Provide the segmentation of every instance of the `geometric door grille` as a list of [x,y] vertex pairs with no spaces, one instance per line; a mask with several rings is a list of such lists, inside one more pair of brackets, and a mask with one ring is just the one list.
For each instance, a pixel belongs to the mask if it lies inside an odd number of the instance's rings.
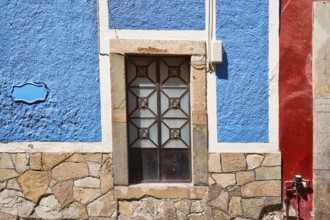
[[158,57],[144,56],[130,56],[125,59],[126,73],[127,105],[129,168],[129,179],[131,183],[150,182],[191,182],[191,156],[190,111],[190,98],[189,83],[190,73],[189,57],[175,56]]

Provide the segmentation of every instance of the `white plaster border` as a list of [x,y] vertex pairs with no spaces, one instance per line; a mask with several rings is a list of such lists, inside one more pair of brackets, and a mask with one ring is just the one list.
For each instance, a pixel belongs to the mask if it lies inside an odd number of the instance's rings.
[[[268,79],[269,87],[269,112],[269,122],[268,126],[269,130],[269,143],[221,143],[217,142],[217,120],[213,120],[217,117],[216,110],[216,73],[208,74],[207,79],[207,92],[208,114],[209,138],[209,152],[242,152],[246,153],[251,152],[258,152],[262,153],[269,152],[279,152],[279,114],[278,91],[279,67],[279,0],[269,0],[269,81]],[[216,20],[216,14],[214,11],[213,19]],[[215,4],[217,0],[210,0]],[[213,26],[213,27],[215,31],[215,26]]]

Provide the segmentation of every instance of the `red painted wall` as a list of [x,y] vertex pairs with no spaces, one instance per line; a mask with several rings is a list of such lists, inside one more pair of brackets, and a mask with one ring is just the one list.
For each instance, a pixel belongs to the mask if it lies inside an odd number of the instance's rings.
[[280,125],[280,148],[283,158],[283,181],[292,180],[296,174],[302,175],[304,179],[308,179],[312,180],[313,156],[313,137],[312,82],[312,0],[281,0],[280,27],[280,56],[279,79]]

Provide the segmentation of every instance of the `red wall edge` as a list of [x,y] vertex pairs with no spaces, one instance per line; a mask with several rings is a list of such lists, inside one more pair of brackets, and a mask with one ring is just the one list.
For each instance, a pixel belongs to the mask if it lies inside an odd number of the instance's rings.
[[280,54],[279,77],[279,124],[280,128],[279,139],[279,144],[283,159],[283,181],[292,180],[296,174],[300,174],[305,179],[313,180],[313,108],[312,85],[312,8],[313,0],[281,0],[280,27]]

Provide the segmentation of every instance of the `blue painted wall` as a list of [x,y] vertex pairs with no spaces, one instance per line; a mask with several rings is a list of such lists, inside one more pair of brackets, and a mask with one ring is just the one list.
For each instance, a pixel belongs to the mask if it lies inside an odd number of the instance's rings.
[[205,0],[108,0],[109,10],[109,27],[112,29],[131,29],[135,30],[139,29],[148,30],[205,30]]
[[268,142],[268,0],[256,1],[249,0],[245,1],[239,0],[217,0],[216,5],[216,33],[217,39],[223,40],[224,54],[224,63],[217,66],[217,122],[218,142]]
[[[33,0],[17,1],[1,0],[0,5],[0,100],[1,105],[0,114],[0,142],[23,141],[101,141],[100,108],[98,49],[98,29],[96,0],[81,0],[77,1],[57,0],[47,0],[43,1]],[[13,85],[21,84],[26,82],[43,82],[49,87],[49,94],[46,102],[30,105],[12,102],[10,93]]]

